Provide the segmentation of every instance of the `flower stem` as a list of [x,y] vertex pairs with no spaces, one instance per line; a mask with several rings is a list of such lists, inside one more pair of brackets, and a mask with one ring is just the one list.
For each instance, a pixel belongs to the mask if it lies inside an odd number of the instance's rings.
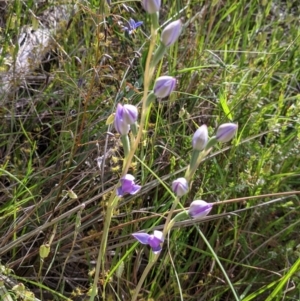
[[167,49],[167,47],[162,44],[161,42],[159,46],[160,47],[158,47],[153,56],[153,60],[151,65],[154,67],[156,66],[163,57]]
[[157,32],[152,26],[151,34],[151,38],[148,53],[145,67],[144,80],[144,89],[142,103],[142,111],[141,118],[139,126],[139,130],[136,138],[132,146],[128,155],[129,156],[125,158],[124,167],[122,172],[122,176],[124,176],[127,172],[129,168],[132,161],[134,155],[141,139],[144,129],[146,119],[150,107],[147,104],[147,100],[149,88],[153,76],[154,70],[154,66],[151,66],[151,61],[153,50],[155,46],[156,40]]
[[[135,290],[134,294],[132,298],[132,301],[136,301],[138,294],[143,284],[146,277],[150,271],[154,264],[157,260],[159,256],[159,252],[158,254],[154,255],[152,259],[152,260],[149,261],[141,277]],[[176,197],[172,205],[172,206],[171,210],[170,210],[165,223],[163,231],[163,235],[165,238],[167,234],[170,229],[169,230],[169,225],[171,226],[175,223],[172,223],[171,219],[174,211],[176,208],[180,198]]]
[[127,157],[130,150],[130,144],[128,135],[123,135],[122,134],[121,139],[123,146],[124,151],[124,155],[125,159]]
[[[202,160],[209,154],[212,149],[213,148],[211,148],[203,150],[201,153],[200,152],[196,161],[193,165],[191,164],[190,163],[187,169],[184,178],[189,182],[192,178]],[[194,157],[193,160],[195,159]]]
[[153,266],[156,262],[159,256],[159,254],[156,254],[156,256],[155,254],[151,260],[150,259],[140,279],[134,292],[134,294],[131,300],[132,301],[136,301],[139,293],[146,277],[150,271]]
[[[150,66],[153,51],[156,42],[157,30],[152,26],[152,31],[148,54],[145,67],[144,82],[144,90],[142,102],[142,112],[139,130],[133,145],[128,147],[129,152],[125,153],[124,163],[121,177],[126,175],[131,163],[136,150],[138,146],[142,136],[147,115],[149,110],[149,106],[147,106],[147,97],[149,89],[150,84],[153,76],[154,71],[154,67]],[[105,257],[108,234],[109,229],[113,212],[118,203],[118,199],[116,196],[116,188],[115,188],[108,202],[108,206],[106,214],[102,237],[96,266],[94,281],[91,292],[90,301],[94,301],[94,299],[97,294],[97,285],[99,277],[100,269],[102,266],[102,270],[103,276],[105,271],[104,261]],[[135,295],[136,297],[141,287],[143,282],[149,271],[151,267],[145,270],[139,282],[139,289]],[[105,286],[102,294],[103,300],[105,300]]]
[[[118,202],[118,198],[116,195],[116,189],[115,189],[109,199],[107,208],[105,221],[104,223],[103,232],[100,245],[95,272],[94,280],[92,288],[90,297],[90,301],[93,301],[95,297],[97,294],[97,286],[99,278],[100,270],[102,267],[102,274],[105,275],[105,268],[104,264],[105,260],[106,250],[108,235],[109,230],[112,216],[115,208]],[[104,301],[105,299],[105,287],[103,287],[103,291],[102,295]]]
[[164,237],[166,237],[166,236],[171,229],[170,229],[169,225],[173,214],[179,202],[179,198],[177,197],[176,197],[169,212],[167,217],[166,220],[164,227],[163,232]]

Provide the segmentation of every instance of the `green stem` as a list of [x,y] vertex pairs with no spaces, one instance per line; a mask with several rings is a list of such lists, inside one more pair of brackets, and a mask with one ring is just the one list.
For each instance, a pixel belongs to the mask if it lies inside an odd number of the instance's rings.
[[140,279],[134,292],[134,294],[131,300],[132,301],[136,301],[139,293],[143,284],[145,279],[153,266],[156,262],[159,256],[159,254],[157,254],[153,256],[152,260],[149,261]]
[[123,145],[124,153],[124,154],[125,159],[128,155],[130,150],[130,144],[128,135],[123,135],[122,134],[121,139]]
[[192,153],[190,164],[190,166],[195,166],[197,163],[197,161],[199,157],[200,153],[201,152],[197,150],[193,150]]
[[167,47],[161,43],[160,43],[159,47],[158,47],[153,56],[153,59],[151,65],[153,67],[155,67],[163,57],[167,49]]
[[157,12],[158,13],[154,13],[150,15],[151,17],[151,23],[154,29],[157,30],[159,27],[159,13]]
[[146,104],[148,108],[151,104],[152,103],[155,101],[156,97],[153,91],[151,92],[150,92],[147,98],[146,103]]
[[169,212],[167,217],[166,220],[163,230],[163,234],[165,238],[170,229],[169,224],[171,220],[173,213],[177,206],[179,202],[179,198],[177,197],[176,197]]
[[186,171],[185,176],[188,182],[191,180],[194,174],[202,160],[209,154],[212,149],[218,142],[215,135],[214,137],[211,137],[206,146],[204,150],[200,153],[199,151],[193,150],[191,160],[189,165]]
[[205,148],[205,150],[207,150],[211,148],[217,144],[218,142],[216,138],[216,136],[212,136],[214,137],[211,137],[207,144]]
[[125,158],[123,171],[122,172],[122,177],[126,174],[128,170],[134,155],[141,139],[144,129],[146,118],[148,114],[149,108],[147,104],[147,98],[150,84],[153,76],[154,70],[154,68],[151,63],[152,53],[155,46],[156,42],[157,31],[152,26],[151,31],[151,39],[148,52],[145,68],[144,77],[144,90],[142,102],[142,111],[139,128],[136,138],[132,146],[128,155],[129,156]]
[[198,167],[202,160],[209,154],[212,149],[213,148],[211,148],[203,150],[203,151],[199,154],[197,159],[195,163],[189,165],[187,169],[184,178],[189,182],[192,178]]
[[[145,279],[150,271],[154,264],[157,260],[159,256],[159,254],[156,254],[151,261],[149,261],[141,277],[135,290],[134,294],[132,298],[132,301],[136,301],[138,294],[143,284]],[[164,226],[163,232],[164,238],[171,229],[174,224],[175,220],[171,220],[173,213],[176,208],[180,198],[176,197],[173,203],[170,211],[168,215]]]
[[[100,247],[98,254],[97,262],[95,272],[94,280],[92,288],[90,295],[90,301],[93,301],[97,294],[97,286],[99,278],[100,270],[101,266],[102,268],[102,273],[104,276],[105,272],[105,267],[104,265],[106,252],[106,248],[109,230],[113,212],[118,202],[118,197],[116,197],[116,189],[115,189],[112,194],[108,202],[108,206],[107,208],[105,221],[101,240]],[[105,300],[105,287],[103,287],[103,300]]]
[[191,219],[189,215],[187,210],[182,210],[184,211],[179,212],[169,223],[167,230],[169,232],[172,228],[176,222],[183,220]]
[[133,135],[136,136],[138,132],[138,129],[137,122],[134,124],[130,125],[131,130]]
[[237,301],[241,301],[236,293],[234,288],[226,272],[218,258],[217,254],[216,254],[208,241],[205,236],[199,228],[200,227],[196,227],[198,231],[198,232],[207,246],[210,251],[214,257],[226,280],[234,296]]
[[[148,54],[145,67],[144,82],[144,90],[142,104],[142,112],[139,129],[135,140],[132,146],[128,148],[128,154],[124,148],[125,155],[123,168],[121,177],[127,174],[128,170],[130,166],[136,150],[138,146],[142,136],[146,119],[149,109],[146,102],[150,84],[153,76],[154,71],[154,67],[150,66],[152,55],[153,50],[155,46],[157,33],[157,32],[152,25],[151,41],[150,42]],[[106,253],[106,249],[108,234],[109,229],[114,208],[118,205],[118,198],[116,198],[116,187],[108,202],[108,207],[104,225],[103,233],[101,241],[100,248],[98,255],[95,273],[94,281],[91,292],[90,301],[94,301],[94,299],[97,293],[97,286],[100,270],[101,265],[102,267],[102,271],[104,276],[105,269],[104,264],[104,258]],[[105,301],[105,288],[104,286],[102,296]],[[149,273],[147,272],[144,277]],[[142,284],[141,282],[139,290]]]

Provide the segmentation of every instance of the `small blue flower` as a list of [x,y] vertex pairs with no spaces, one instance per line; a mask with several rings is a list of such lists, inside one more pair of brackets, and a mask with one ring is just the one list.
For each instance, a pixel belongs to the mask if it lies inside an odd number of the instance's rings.
[[160,231],[155,230],[153,234],[151,235],[150,235],[146,233],[133,233],[132,236],[140,242],[140,243],[148,245],[152,248],[152,250],[154,253],[155,254],[159,253],[162,249],[161,245],[164,241],[163,233]]
[[117,187],[117,196],[121,197],[125,195],[125,194],[129,194],[133,195],[137,193],[141,188],[141,186],[140,185],[136,185],[134,181],[135,178],[131,175],[130,174],[126,174],[125,176],[120,179],[121,185],[118,189]]
[[123,26],[123,30],[129,34],[130,35],[134,33],[137,28],[143,24],[143,23],[144,22],[140,21],[135,22],[131,17],[128,22],[128,26]]

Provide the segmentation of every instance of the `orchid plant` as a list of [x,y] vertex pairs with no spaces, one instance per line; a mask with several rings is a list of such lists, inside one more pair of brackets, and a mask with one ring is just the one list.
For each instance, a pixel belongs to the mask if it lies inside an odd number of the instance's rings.
[[[183,29],[183,25],[180,19],[169,23],[162,31],[160,37],[160,43],[156,49],[158,30],[158,16],[161,5],[161,0],[142,0],[141,4],[144,9],[151,17],[151,36],[145,68],[144,77],[144,91],[142,99],[141,116],[139,121],[138,114],[139,110],[136,105],[128,104],[118,104],[113,120],[115,130],[119,133],[124,150],[124,161],[119,183],[115,188],[109,199],[108,204],[101,243],[99,251],[93,286],[90,293],[90,300],[93,301],[97,293],[97,284],[101,267],[104,276],[104,256],[106,252],[106,246],[109,229],[113,212],[117,205],[119,200],[127,195],[134,195],[138,193],[142,187],[136,183],[134,176],[128,173],[129,168],[144,131],[145,121],[149,113],[150,105],[155,99],[168,97],[176,88],[176,78],[168,75],[161,76],[157,78],[153,86],[153,91],[150,90],[154,75],[155,68],[166,52],[168,48],[177,41]],[[144,231],[133,233],[132,236],[142,244],[150,246],[154,255],[149,262],[142,275],[132,297],[132,301],[136,300],[139,292],[147,275],[154,264],[163,248],[164,239],[180,215],[184,214],[185,218],[200,219],[204,217],[210,213],[214,204],[206,202],[202,200],[194,200],[190,205],[188,209],[173,218],[173,214],[181,198],[189,192],[192,179],[196,170],[201,162],[218,142],[223,143],[227,142],[234,138],[237,131],[237,124],[231,123],[226,123],[219,126],[216,132],[216,135],[209,138],[207,126],[202,124],[194,134],[192,140],[192,151],[190,163],[184,176],[180,177],[173,181],[171,185],[175,198],[172,207],[167,216],[163,231],[154,230],[153,234],[149,234]],[[128,27],[123,27],[129,34],[141,25],[142,21],[136,22],[132,19],[129,20]],[[105,300],[105,286],[103,292],[103,300]]]

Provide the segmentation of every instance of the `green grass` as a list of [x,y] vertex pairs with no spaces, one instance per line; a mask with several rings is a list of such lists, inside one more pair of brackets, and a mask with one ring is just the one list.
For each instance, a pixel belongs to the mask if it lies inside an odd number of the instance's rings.
[[[161,24],[176,15],[183,18],[186,26],[178,43],[171,47],[154,76],[171,75],[179,79],[176,91],[166,100],[154,103],[146,123],[146,130],[130,170],[144,187],[138,195],[122,199],[114,213],[110,227],[104,265],[106,274],[101,273],[98,285],[99,297],[106,282],[106,300],[129,300],[148,261],[151,251],[131,238],[130,234],[143,229],[151,231],[163,225],[166,213],[174,202],[169,189],[172,180],[184,175],[191,153],[191,137],[199,125],[207,123],[211,137],[219,124],[231,121],[239,123],[238,135],[233,142],[218,146],[201,164],[195,175],[191,192],[180,200],[185,208],[195,199],[217,202],[235,199],[239,201],[216,206],[209,218],[201,223],[179,222],[170,233],[158,260],[146,278],[138,300],[235,300],[231,285],[240,300],[299,300],[300,206],[298,194],[285,195],[275,194],[299,190],[300,162],[300,96],[300,67],[299,6],[297,1],[195,1],[175,1],[165,0],[161,14]],[[42,83],[35,78],[27,79],[28,86],[18,89],[6,99],[1,99],[0,146],[0,275],[7,275],[15,284],[22,283],[40,300],[78,300],[80,294],[86,297],[92,283],[109,197],[121,174],[123,149],[113,128],[106,125],[107,118],[114,112],[118,102],[140,105],[143,89],[143,65],[139,56],[147,52],[150,21],[138,2],[113,2],[110,8],[101,6],[99,0],[89,0],[79,5],[67,30],[57,35],[47,78]],[[36,7],[32,1],[27,7],[18,0],[7,3],[1,37],[0,72],[5,72],[7,58],[14,56],[17,50],[13,46],[22,26],[35,23],[31,11],[38,15],[50,6]],[[131,18],[144,21],[144,25],[128,38],[122,32],[120,24]],[[47,243],[51,247],[49,256],[41,260],[38,249]],[[18,295],[10,283],[4,282],[13,299],[17,300]],[[108,151],[104,169],[96,161]],[[129,6],[135,10],[134,14],[125,10]],[[47,73],[41,69],[34,76]],[[104,16],[109,27],[104,27]],[[223,271],[231,282],[229,286]]]

